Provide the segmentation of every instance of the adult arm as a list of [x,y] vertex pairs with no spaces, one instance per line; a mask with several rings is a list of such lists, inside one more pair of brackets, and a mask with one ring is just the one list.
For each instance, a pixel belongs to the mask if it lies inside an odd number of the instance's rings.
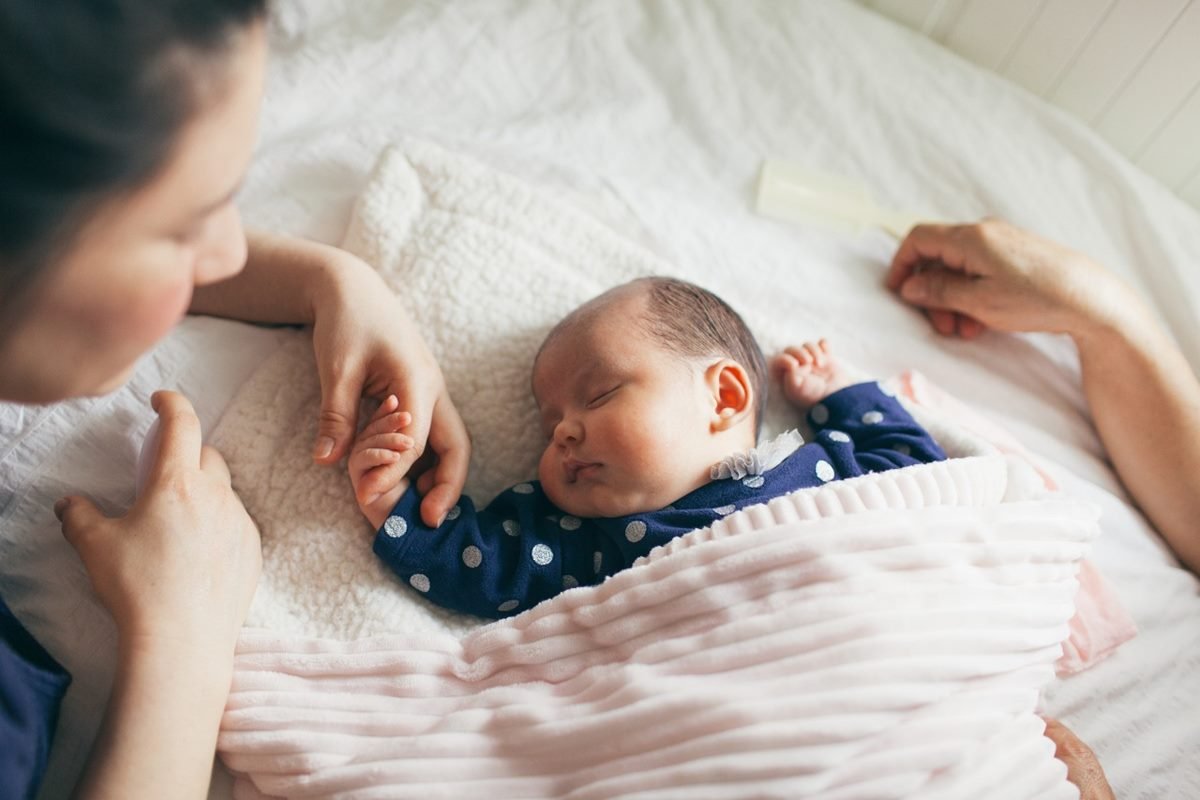
[[1045,331],[1069,334],[1079,349],[1085,394],[1099,435],[1122,482],[1183,564],[1200,574],[1200,535],[1194,523],[1200,516],[1200,384],[1184,356],[1154,314],[1128,285],[1083,255],[996,219],[956,226],[922,225],[911,230],[894,257],[886,284],[908,302],[925,310],[939,333],[973,338],[989,327],[1001,331]]
[[364,395],[381,400],[395,393],[402,409],[412,414],[412,423],[406,430],[416,445],[402,455],[401,465],[406,473],[428,448],[434,456],[422,462],[423,490],[422,517],[433,525],[456,503],[466,478],[470,447],[467,431],[447,391],[440,369],[405,309],[374,269],[348,252],[315,242],[264,233],[250,233],[248,262],[244,270],[228,280],[197,289],[190,311],[258,322],[311,324],[322,395],[322,406],[313,456],[318,463],[332,464],[345,455],[355,436],[359,402]]
[[66,538],[80,554],[97,595],[112,614],[118,631],[118,668],[113,690],[96,742],[75,796],[84,800],[143,797],[204,798],[207,792],[221,715],[231,680],[236,637],[247,613],[261,567],[258,531],[231,487],[229,470],[216,450],[201,446],[199,422],[186,398],[171,392],[158,392],[151,401],[161,420],[159,451],[144,492],[124,517],[108,518],[84,496],[66,496],[55,505]]

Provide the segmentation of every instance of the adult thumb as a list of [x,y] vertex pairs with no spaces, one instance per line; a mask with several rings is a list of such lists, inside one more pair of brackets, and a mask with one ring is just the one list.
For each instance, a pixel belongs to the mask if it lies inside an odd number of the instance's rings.
[[910,276],[900,288],[900,294],[903,299],[915,305],[925,308],[946,309],[969,313],[970,297],[976,278],[962,273],[946,269],[932,269]]
[[88,532],[96,529],[100,523],[108,519],[90,499],[80,496],[68,496],[59,500],[54,507],[54,513],[61,523],[62,533],[74,549],[79,550],[82,540]]
[[361,386],[355,381],[343,375],[339,377],[322,378],[322,405],[319,420],[317,437],[311,454],[317,462],[325,464],[336,462],[345,452],[356,430],[357,416]]

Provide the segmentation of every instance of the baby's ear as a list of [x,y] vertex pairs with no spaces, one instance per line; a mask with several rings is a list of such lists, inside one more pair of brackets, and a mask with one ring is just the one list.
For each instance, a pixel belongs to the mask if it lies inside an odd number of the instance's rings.
[[713,401],[713,411],[711,427],[714,432],[727,430],[736,426],[753,414],[755,398],[753,388],[746,370],[738,363],[730,359],[723,359],[709,366],[704,376]]

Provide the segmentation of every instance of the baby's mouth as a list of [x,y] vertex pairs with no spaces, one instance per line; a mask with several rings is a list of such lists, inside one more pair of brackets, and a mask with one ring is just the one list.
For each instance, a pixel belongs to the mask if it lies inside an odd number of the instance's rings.
[[601,466],[598,462],[588,462],[573,458],[568,458],[563,461],[563,467],[567,482],[572,484],[576,482],[581,475],[589,475]]

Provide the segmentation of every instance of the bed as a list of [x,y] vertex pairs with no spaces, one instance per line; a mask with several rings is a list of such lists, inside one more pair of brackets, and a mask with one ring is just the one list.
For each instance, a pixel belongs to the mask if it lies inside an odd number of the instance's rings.
[[[850,3],[632,3],[472,2],[468,3],[294,2],[278,3],[271,29],[273,53],[259,152],[241,197],[248,224],[339,243],[382,151],[407,137],[430,141],[510,174],[607,225],[721,294],[749,317],[787,318],[794,336],[827,335],[863,369],[882,376],[913,368],[1010,431],[1056,470],[1066,490],[1101,506],[1101,534],[1090,554],[1136,622],[1140,633],[1102,663],[1049,687],[1042,702],[1095,749],[1120,797],[1195,797],[1200,784],[1200,595],[1195,577],[1180,568],[1117,483],[1089,422],[1071,346],[1054,336],[988,337],[971,344],[942,340],[880,287],[895,241],[880,232],[858,234],[764,220],[752,212],[753,181],[764,157],[785,157],[864,182],[881,201],[952,220],[996,215],[1086,250],[1154,299],[1194,366],[1200,366],[1200,298],[1184,290],[1200,257],[1200,216],[1069,116],[871,11]],[[111,396],[41,408],[0,407],[2,494],[0,498],[0,592],[31,631],[73,673],[42,798],[66,797],[88,751],[111,682],[114,634],[77,559],[59,535],[50,507],[66,491],[86,491],[114,511],[132,502],[135,458],[151,418],[146,399],[156,387],[179,388],[195,401],[206,430],[216,429],[237,393],[266,361],[303,334],[194,317],[144,359],[130,383]],[[786,268],[796,277],[786,285],[754,279]],[[229,781],[219,768],[211,797],[229,797]]]

